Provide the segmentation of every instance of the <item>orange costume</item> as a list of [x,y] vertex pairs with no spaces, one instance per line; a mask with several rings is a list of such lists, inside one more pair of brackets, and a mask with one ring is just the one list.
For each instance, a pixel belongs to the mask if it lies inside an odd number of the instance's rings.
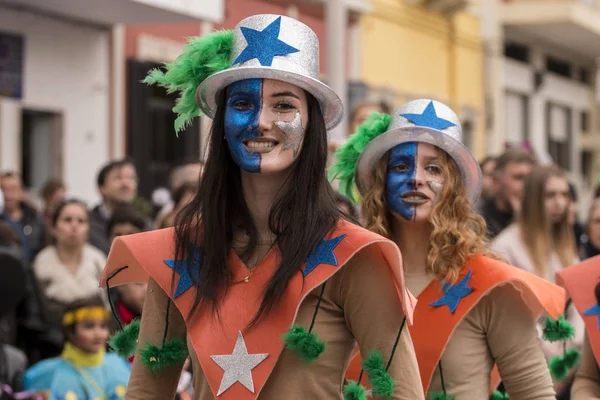
[[[276,270],[278,254],[274,248],[247,280],[248,271],[233,250],[229,259],[234,281],[245,283],[231,286],[219,309],[221,319],[214,318],[210,315],[196,315],[188,320],[190,310],[194,296],[193,281],[189,275],[186,262],[173,262],[174,245],[172,228],[118,238],[114,241],[101,282],[102,287],[117,285],[145,281],[150,277],[169,295],[186,322],[189,339],[213,394],[221,399],[257,399],[284,349],[282,337],[294,323],[298,309],[307,294],[337,273],[358,251],[372,245],[383,255],[393,276],[397,294],[407,320],[411,323],[415,301],[405,287],[403,273],[399,251],[394,243],[368,231],[344,221],[340,221],[336,230],[327,238],[322,241],[303,267],[289,283],[287,290],[278,307],[250,330],[246,328],[260,305],[263,289]],[[229,381],[228,358],[237,355],[251,355],[249,370],[252,384],[246,385],[239,380]],[[173,267],[176,277],[173,283]]]
[[[533,318],[537,318],[543,311],[555,319],[564,311],[565,301],[565,292],[559,287],[524,271],[483,256],[476,256],[471,258],[462,271],[459,280],[453,285],[434,279],[417,298],[418,301],[414,316],[414,325],[409,327],[419,365],[424,392],[427,393],[434,372],[455,329],[473,307],[495,288],[507,284],[513,285],[522,295],[523,305],[529,308]],[[358,379],[361,369],[361,359],[358,355],[351,363],[346,376],[350,380]],[[500,376],[496,368],[491,375],[491,388],[495,389],[500,381]]]
[[575,382],[572,388],[571,396],[572,400],[600,398],[600,307],[595,292],[599,291],[598,286],[600,282],[600,255],[592,258],[558,272],[556,278],[560,285],[564,286],[585,323],[586,329],[586,337],[581,364],[576,376]]

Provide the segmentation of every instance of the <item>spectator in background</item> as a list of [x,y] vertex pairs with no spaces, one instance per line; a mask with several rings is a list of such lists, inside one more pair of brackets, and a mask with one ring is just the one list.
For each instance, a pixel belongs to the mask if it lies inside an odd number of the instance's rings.
[[531,171],[536,164],[535,158],[529,153],[521,149],[515,148],[506,151],[501,156],[497,158],[494,173],[494,185],[496,189],[495,196],[484,201],[480,208],[480,212],[486,222],[488,230],[488,236],[492,239],[513,222],[519,214],[525,178]]
[[348,198],[340,193],[336,193],[336,198],[338,206],[346,215],[350,216],[353,220],[358,220],[358,213],[355,206],[352,203]]
[[165,217],[159,227],[160,229],[173,226],[177,213],[191,201],[196,193],[198,189],[198,184],[194,182],[185,182],[172,194],[172,198],[174,203],[174,208]]
[[582,247],[581,258],[585,259],[600,255],[600,198],[596,198],[592,203],[589,211],[586,226],[587,239]]
[[169,179],[170,200],[160,210],[155,220],[153,227],[156,229],[166,226],[171,226],[163,220],[171,215],[177,201],[174,199],[174,195],[181,186],[186,183],[196,185],[198,185],[203,169],[203,162],[193,161],[195,162],[189,162],[175,168],[171,173]]
[[55,242],[40,252],[34,262],[34,273],[41,292],[44,315],[53,328],[61,330],[62,324],[62,316],[68,304],[85,298],[103,293],[98,284],[106,259],[103,253],[94,247],[87,243],[90,226],[86,204],[78,200],[70,199],[58,205],[52,219],[52,234]]
[[576,252],[579,252],[582,247],[585,240],[585,229],[583,225],[579,220],[578,215],[578,197],[577,192],[575,186],[571,183],[569,183],[569,190],[570,204],[568,214],[569,212],[569,223],[572,228],[575,241]]
[[36,210],[24,201],[24,193],[21,178],[19,175],[13,172],[6,172],[0,176],[0,186],[4,195],[4,209],[0,216],[0,220],[7,224],[18,235],[21,248],[21,252],[24,263],[28,265],[36,254],[40,250],[45,246],[46,236],[46,227],[42,216],[40,216]]
[[138,182],[135,168],[131,161],[127,160],[117,160],[109,163],[102,168],[99,173],[97,179],[97,186],[102,198],[102,203],[96,206],[90,213],[90,235],[89,239],[91,244],[99,249],[107,255],[110,249],[110,244],[108,228],[108,222],[115,208],[121,205],[132,205],[137,195],[137,186]]
[[44,203],[44,207],[43,216],[48,227],[51,223],[51,221],[54,210],[58,204],[64,200],[66,192],[66,188],[62,181],[55,179],[51,179],[44,185],[40,193],[42,197]]
[[[555,282],[555,276],[558,271],[579,261],[576,252],[572,228],[569,222],[570,198],[569,183],[563,172],[557,166],[537,166],[525,179],[521,210],[516,222],[500,233],[490,245],[491,249],[507,260],[509,264],[535,274],[551,282]],[[576,334],[571,345],[580,349],[583,343],[584,323],[572,303],[565,312],[565,317],[575,326]],[[563,351],[562,344],[543,341],[542,346],[547,358],[562,355]],[[555,383],[555,390],[559,399],[568,392],[569,378]]]
[[494,197],[496,191],[494,177],[494,173],[496,165],[496,158],[491,156],[487,156],[480,162],[480,166],[482,173],[482,192],[480,202],[482,203],[485,201]]
[[115,237],[139,233],[146,229],[146,223],[144,219],[132,205],[124,205],[115,209],[108,223],[109,240],[111,244]]

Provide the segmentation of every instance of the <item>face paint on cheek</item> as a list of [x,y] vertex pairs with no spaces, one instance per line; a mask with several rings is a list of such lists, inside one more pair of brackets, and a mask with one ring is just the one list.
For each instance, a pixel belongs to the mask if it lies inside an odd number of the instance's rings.
[[434,193],[436,196],[436,198],[440,195],[443,188],[443,183],[436,181],[432,180],[428,180],[427,183],[429,187]]
[[236,82],[230,85],[227,89],[227,98],[224,122],[225,128],[225,133],[228,147],[233,159],[240,168],[246,172],[255,173],[260,172],[261,154],[250,152],[243,143],[246,140],[258,137],[258,127],[260,115],[262,107],[262,79],[249,79]]
[[416,206],[413,204],[409,204],[403,201],[402,195],[415,190],[416,161],[417,157],[417,142],[410,142],[401,144],[393,148],[390,154],[390,158],[388,164],[388,171],[386,175],[386,200],[389,208],[394,213],[409,221],[414,219],[416,214]]
[[296,157],[299,151],[305,132],[302,123],[300,112],[296,112],[295,116],[293,121],[289,122],[280,121],[276,121],[275,124],[286,136],[285,142],[282,147],[281,151],[292,149],[294,157]]

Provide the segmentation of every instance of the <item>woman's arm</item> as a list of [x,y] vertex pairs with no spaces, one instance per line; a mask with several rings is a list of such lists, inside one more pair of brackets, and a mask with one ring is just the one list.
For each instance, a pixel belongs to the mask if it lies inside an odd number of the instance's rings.
[[581,362],[575,376],[575,380],[571,390],[571,400],[581,400],[600,399],[600,373],[599,366],[594,357],[588,337],[586,336],[584,342]]
[[[340,299],[347,325],[357,341],[364,359],[371,351],[378,350],[382,353],[386,365],[404,317],[400,301],[395,288],[392,274],[387,263],[380,252],[372,247],[363,250],[353,257],[344,268],[340,292]],[[389,371],[395,383],[393,400],[405,399],[415,400],[424,399],[422,385],[415,353],[407,325],[405,325],[393,358]]]
[[553,385],[544,354],[540,346],[535,320],[531,312],[525,304],[519,291],[509,283],[495,289],[483,299],[478,310],[481,314],[482,325],[487,333],[488,344],[493,358],[498,366],[501,377],[511,400],[555,400]]
[[[125,399],[130,400],[162,400],[175,398],[176,389],[183,366],[183,362],[179,365],[154,373],[142,362],[139,353],[140,348],[148,342],[152,344],[160,346],[164,331],[166,310],[168,297],[154,280],[150,279],[148,285],[142,316],[138,347],[138,351],[135,357]],[[186,342],[185,321],[176,306],[171,301],[169,312],[169,328],[167,339],[179,338]]]

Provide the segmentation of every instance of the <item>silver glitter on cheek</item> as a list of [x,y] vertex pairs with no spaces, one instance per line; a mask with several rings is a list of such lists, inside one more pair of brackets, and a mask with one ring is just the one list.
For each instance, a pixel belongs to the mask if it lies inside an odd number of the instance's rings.
[[281,151],[292,149],[294,157],[296,157],[299,151],[304,135],[305,131],[302,125],[302,121],[301,117],[300,112],[296,112],[294,120],[290,122],[276,121],[275,124],[286,136],[285,142],[283,146]]
[[439,196],[441,192],[443,187],[443,183],[431,180],[430,179],[427,183],[430,189],[435,193],[436,197]]

